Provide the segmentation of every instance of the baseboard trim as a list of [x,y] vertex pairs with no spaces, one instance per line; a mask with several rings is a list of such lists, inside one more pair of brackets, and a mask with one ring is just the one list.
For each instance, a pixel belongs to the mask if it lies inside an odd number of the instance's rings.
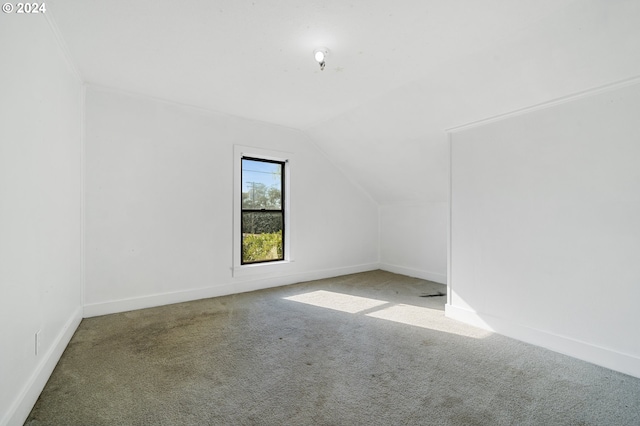
[[85,304],[83,314],[85,318],[154,307],[183,302],[246,292],[287,285],[308,281],[327,278],[380,269],[380,265],[376,263],[371,263],[345,267],[321,270],[248,280],[238,280],[206,287],[150,295],[90,304]]
[[23,425],[50,377],[54,369],[68,344],[79,325],[82,319],[82,308],[78,307],[72,314],[30,377],[17,396],[4,417],[0,421],[0,426],[17,425]]
[[463,308],[447,304],[445,304],[445,316],[459,321],[528,343],[541,347],[619,372],[640,378],[640,358],[636,356],[609,349],[571,338],[515,323],[505,319],[486,314],[482,314]]
[[442,284],[447,284],[447,279],[446,274],[441,274],[423,270],[415,269],[401,266],[384,263],[380,263],[380,269],[390,272],[427,280],[436,282]]

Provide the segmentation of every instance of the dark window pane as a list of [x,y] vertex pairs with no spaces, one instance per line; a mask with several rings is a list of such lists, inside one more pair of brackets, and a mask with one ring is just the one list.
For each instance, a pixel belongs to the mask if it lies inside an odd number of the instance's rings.
[[242,158],[242,209],[255,209],[278,210],[282,209],[282,164],[248,159]]
[[264,212],[243,212],[242,229],[243,234],[251,234],[268,233],[281,232],[283,228],[283,214],[280,212],[270,212],[266,211]]
[[242,263],[249,263],[273,260],[284,260],[283,240],[282,238],[283,232],[283,216],[282,212],[242,212]]

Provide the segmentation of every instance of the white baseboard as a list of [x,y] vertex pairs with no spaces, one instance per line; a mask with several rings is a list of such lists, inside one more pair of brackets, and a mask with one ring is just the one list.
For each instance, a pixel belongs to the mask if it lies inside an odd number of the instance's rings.
[[619,352],[611,349],[605,348],[564,336],[514,323],[506,319],[478,313],[467,309],[447,304],[445,308],[445,316],[459,321],[528,343],[538,346],[601,366],[609,369],[640,378],[640,358],[636,356]]
[[380,264],[380,269],[386,271],[404,275],[412,277],[419,278],[435,282],[442,284],[447,284],[447,279],[446,274],[435,273],[428,271],[415,269],[406,267],[383,263]]
[[0,419],[0,425],[4,426],[23,425],[47,382],[64,351],[80,323],[82,319],[82,308],[78,307],[72,314],[38,365],[26,383],[16,397],[5,416]]
[[373,263],[293,274],[252,280],[236,281],[200,288],[151,295],[84,305],[84,318],[160,306],[170,304],[240,293],[314,280],[327,278],[379,269],[379,264]]

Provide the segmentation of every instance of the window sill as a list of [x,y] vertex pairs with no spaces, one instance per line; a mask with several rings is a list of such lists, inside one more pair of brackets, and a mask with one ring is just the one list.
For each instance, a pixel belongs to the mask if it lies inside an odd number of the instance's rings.
[[290,260],[284,260],[273,262],[252,264],[244,265],[240,265],[233,267],[233,277],[239,277],[260,275],[281,273],[289,268],[289,265],[294,262]]

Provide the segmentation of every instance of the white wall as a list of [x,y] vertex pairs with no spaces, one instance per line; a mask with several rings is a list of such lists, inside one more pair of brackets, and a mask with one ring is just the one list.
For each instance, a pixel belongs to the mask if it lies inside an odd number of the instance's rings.
[[625,84],[478,126],[461,129],[452,133],[451,292],[447,314],[503,333],[617,370],[640,377],[640,341],[637,328],[640,323],[640,189],[640,83]]
[[[80,80],[69,66],[45,17],[40,15],[3,14],[0,18],[0,52],[2,56],[0,99],[0,425],[23,423],[81,318],[81,100],[82,89]],[[40,352],[35,356],[35,333],[41,329]]]
[[[298,131],[90,86],[86,95],[86,263],[85,316],[94,315],[248,290],[376,268],[378,259],[378,222],[377,205],[362,191],[353,185]],[[293,153],[295,158],[291,165],[291,242],[294,261],[275,273],[257,273],[233,277],[233,149],[235,144]]]
[[447,264],[447,233],[448,203],[442,202],[432,202],[414,205],[390,205],[380,206],[380,257],[381,269],[446,284]]

